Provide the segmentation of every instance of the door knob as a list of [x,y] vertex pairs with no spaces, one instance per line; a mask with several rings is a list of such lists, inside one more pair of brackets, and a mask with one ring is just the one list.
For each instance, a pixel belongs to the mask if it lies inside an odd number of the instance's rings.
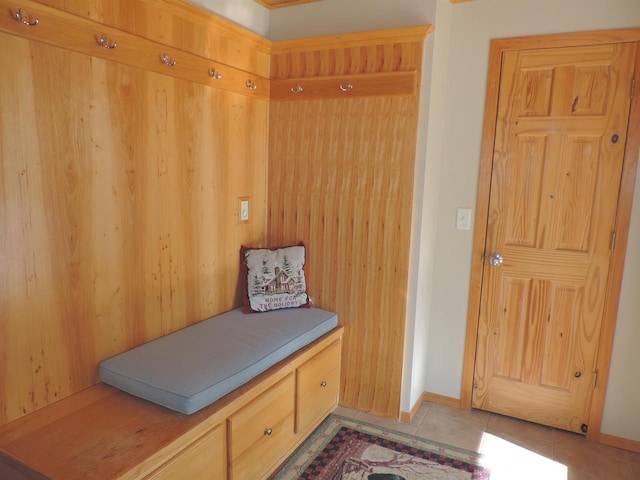
[[500,266],[503,262],[503,257],[498,253],[492,253],[489,257],[489,261],[492,266]]

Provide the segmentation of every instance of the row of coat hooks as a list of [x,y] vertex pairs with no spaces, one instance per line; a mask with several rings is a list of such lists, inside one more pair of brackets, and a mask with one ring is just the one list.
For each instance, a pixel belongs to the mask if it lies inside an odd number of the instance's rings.
[[[338,86],[339,90],[343,92],[347,92],[353,89],[355,87],[349,82],[344,83],[346,84],[339,84]],[[300,94],[304,92],[304,88],[300,85],[302,84],[298,84],[294,87],[290,88],[291,93],[296,94]]]
[[[27,26],[32,27],[39,25],[39,19],[35,17],[31,18],[23,8],[20,8],[14,15],[15,20]],[[98,45],[99,45],[107,49],[116,49],[118,45],[116,41],[112,41],[104,34],[102,34],[96,38]],[[177,65],[177,61],[171,57],[168,53],[163,53],[159,58],[161,63],[169,67],[174,67]],[[218,80],[222,78],[222,73],[211,67],[208,72],[210,77],[215,80]],[[249,90],[256,90],[258,87],[256,83],[251,79],[247,79],[246,86]],[[298,85],[301,90],[303,88]]]

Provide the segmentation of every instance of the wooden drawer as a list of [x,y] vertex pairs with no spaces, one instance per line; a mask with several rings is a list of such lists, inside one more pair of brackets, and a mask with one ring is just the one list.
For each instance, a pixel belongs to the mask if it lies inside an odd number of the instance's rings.
[[293,372],[228,418],[230,474],[230,480],[257,480],[265,477],[270,474],[285,452],[289,450],[294,438],[294,412],[295,380]]
[[337,340],[297,369],[297,396],[296,403],[297,407],[296,426],[296,433],[303,433],[316,426],[321,421],[337,406],[339,393],[340,369],[341,341]]
[[191,480],[220,480],[226,478],[226,458],[224,445],[225,437],[225,431],[222,425],[218,425],[172,458],[149,476],[145,477],[145,480],[173,480],[179,478],[187,478]]

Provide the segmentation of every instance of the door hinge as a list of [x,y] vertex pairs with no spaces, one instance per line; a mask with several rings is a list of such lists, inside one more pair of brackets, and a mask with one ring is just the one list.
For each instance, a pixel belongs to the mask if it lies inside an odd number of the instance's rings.
[[610,251],[613,252],[615,248],[616,240],[616,234],[615,230],[612,234],[610,246]]
[[593,389],[594,391],[597,385],[598,373],[597,369],[594,373]]
[[636,81],[635,76],[632,80],[631,87],[631,91],[630,98],[633,99],[635,95]]

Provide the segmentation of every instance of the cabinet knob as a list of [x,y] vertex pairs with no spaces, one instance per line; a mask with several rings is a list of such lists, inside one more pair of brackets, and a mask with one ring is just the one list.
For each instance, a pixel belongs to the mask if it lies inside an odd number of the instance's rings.
[[327,386],[327,382],[325,381],[321,381],[320,385],[323,389],[324,388]]
[[268,428],[264,430],[264,435],[267,436],[271,436],[271,435],[273,432],[274,431],[270,428]]

